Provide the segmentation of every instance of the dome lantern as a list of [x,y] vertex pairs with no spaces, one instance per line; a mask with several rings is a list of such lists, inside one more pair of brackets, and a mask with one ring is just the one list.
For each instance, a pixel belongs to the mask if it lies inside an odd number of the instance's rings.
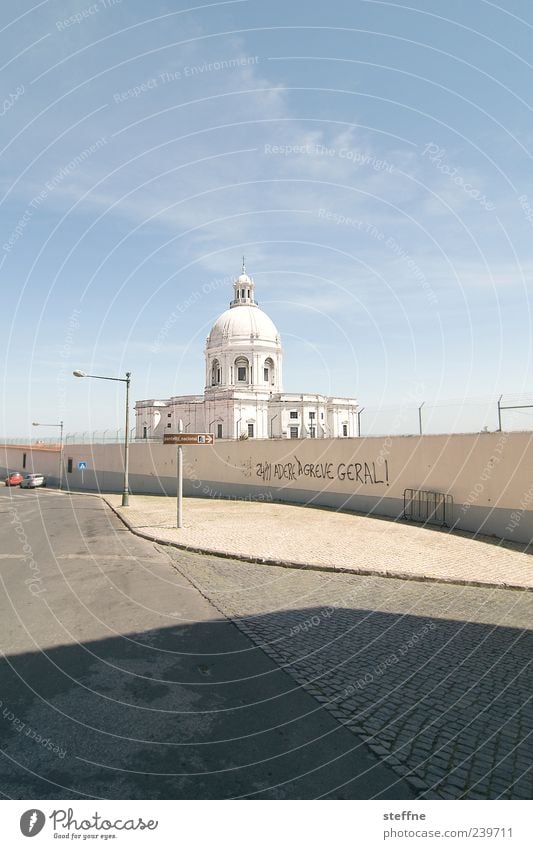
[[234,298],[230,303],[231,308],[243,305],[250,306],[257,306],[254,292],[255,288],[255,284],[253,280],[246,272],[245,258],[243,255],[242,262],[242,271],[238,278],[236,278],[233,284],[234,290]]

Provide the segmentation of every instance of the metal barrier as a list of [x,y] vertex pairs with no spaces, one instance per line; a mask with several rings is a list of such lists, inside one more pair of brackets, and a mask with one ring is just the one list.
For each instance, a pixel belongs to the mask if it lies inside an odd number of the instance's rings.
[[443,526],[449,526],[453,524],[453,511],[454,505],[453,496],[439,492],[409,489],[404,489],[404,509],[403,518],[412,521]]

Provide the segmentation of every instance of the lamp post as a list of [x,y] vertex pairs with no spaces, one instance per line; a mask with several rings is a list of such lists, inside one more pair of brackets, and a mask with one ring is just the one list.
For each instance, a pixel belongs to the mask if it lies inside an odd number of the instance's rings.
[[63,462],[63,434],[64,422],[60,421],[59,423],[54,423],[50,424],[37,422],[32,422],[32,426],[56,427],[60,427],[60,442],[59,465],[59,490],[63,489],[62,488]]
[[131,372],[126,372],[125,378],[120,378],[87,374],[80,370],[75,370],[72,374],[76,377],[109,380],[126,383],[125,408],[125,423],[124,446],[124,476],[122,498],[122,507],[129,506],[129,393],[131,376]]

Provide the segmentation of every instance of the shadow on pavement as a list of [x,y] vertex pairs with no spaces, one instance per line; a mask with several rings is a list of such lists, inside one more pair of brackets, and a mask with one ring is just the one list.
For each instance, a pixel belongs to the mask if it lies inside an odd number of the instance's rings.
[[410,798],[413,794],[403,780],[371,753],[363,742],[333,717],[230,622],[223,619],[133,633],[6,656],[0,661],[2,702],[0,708],[0,788],[5,798],[174,798],[223,799],[240,797],[261,798]]
[[[235,625],[224,619],[125,634],[4,657],[1,662],[1,789],[6,798],[292,798],[425,798],[429,787],[458,798],[531,797],[530,743],[532,634],[516,629],[355,609],[310,607],[240,619]],[[507,651],[513,653],[514,668],[505,673]],[[410,772],[412,783],[407,785],[402,775]]]

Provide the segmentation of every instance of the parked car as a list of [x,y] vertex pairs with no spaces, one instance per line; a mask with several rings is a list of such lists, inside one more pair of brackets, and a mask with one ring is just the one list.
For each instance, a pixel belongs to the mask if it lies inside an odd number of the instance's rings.
[[44,475],[36,473],[26,475],[20,484],[20,488],[27,488],[46,487],[46,478]]
[[20,485],[24,478],[24,476],[19,472],[8,472],[5,481],[5,486],[16,486]]

